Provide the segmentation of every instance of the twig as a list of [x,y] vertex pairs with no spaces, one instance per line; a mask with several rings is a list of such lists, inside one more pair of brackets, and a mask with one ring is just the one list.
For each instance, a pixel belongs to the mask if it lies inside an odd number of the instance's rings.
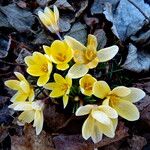
[[58,31],[56,34],[60,40],[64,40],[63,39]]
[[0,59],[0,62],[5,63],[3,64],[14,65],[25,66],[27,65],[15,63],[8,62]]
[[148,24],[150,22],[150,18],[145,14],[145,11],[144,13],[142,9],[141,11],[141,7],[140,9],[139,7],[136,3],[131,0],[127,0],[138,9],[148,21]]

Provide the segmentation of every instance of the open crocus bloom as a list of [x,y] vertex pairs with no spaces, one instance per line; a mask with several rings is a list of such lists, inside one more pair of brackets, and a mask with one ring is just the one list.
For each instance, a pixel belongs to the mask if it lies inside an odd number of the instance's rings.
[[83,138],[87,140],[87,139],[91,137],[94,143],[95,143],[99,142],[102,138],[102,134],[103,134],[111,138],[113,138],[115,135],[115,130],[116,130],[118,114],[117,113],[114,109],[109,106],[101,105],[100,106],[94,105],[86,105],[78,108],[76,112],[76,116],[89,115],[87,119],[85,121],[82,127],[82,134]]
[[29,99],[29,101],[33,101],[34,97],[34,91],[33,89],[25,78],[22,74],[18,72],[14,72],[15,76],[19,79],[17,80],[11,80],[5,81],[5,85],[10,88],[17,91],[17,93],[11,98],[11,102],[15,102],[24,101],[27,99]]
[[55,72],[54,77],[55,82],[49,83],[48,83],[43,87],[50,90],[52,90],[51,94],[50,92],[50,97],[55,98],[57,98],[63,96],[63,102],[64,108],[66,107],[68,103],[69,98],[68,94],[69,96],[70,89],[72,85],[72,80],[68,77],[66,75],[66,78],[64,78],[60,75],[56,73]]
[[73,55],[73,51],[72,51],[71,47],[69,47],[65,41],[56,40],[52,43],[51,47],[45,46],[43,46],[45,53],[49,56],[53,63],[57,64],[57,69],[61,70],[65,70],[69,68],[68,62],[72,59]]
[[54,13],[49,7],[45,7],[44,12],[40,11],[39,10],[38,15],[43,24],[53,33],[55,33],[59,32],[59,24],[58,26],[59,22],[59,13],[58,8],[54,5],[53,9],[54,7]]
[[109,105],[116,110],[119,115],[124,118],[130,121],[134,121],[139,119],[139,112],[136,106],[133,104],[131,104],[140,100],[145,96],[145,92],[140,89],[136,88],[130,88],[123,86],[119,86],[115,88],[111,91],[109,85],[104,81],[96,81],[93,88],[93,94],[99,98],[104,99],[105,99],[103,103],[104,104]]
[[95,68],[98,64],[100,62],[104,62],[108,61],[114,57],[117,54],[118,50],[118,46],[115,45],[107,48],[102,49],[97,51],[97,40],[95,36],[90,34],[88,36],[87,46],[86,48],[83,44],[79,42],[75,39],[69,36],[65,36],[65,40],[68,44],[73,50],[73,56],[75,63],[70,69],[68,73],[68,76],[72,78],[79,78],[85,75],[89,70],[90,69]]
[[30,75],[39,77],[38,82],[37,80],[37,85],[40,86],[41,86],[45,85],[48,81],[50,77],[50,75],[52,71],[52,64],[50,60],[47,56],[48,55],[43,55],[43,54],[38,52],[34,52],[32,56],[29,56],[25,57],[25,62],[27,65],[28,66],[27,71]]
[[97,80],[89,74],[87,74],[83,76],[79,81],[81,91],[84,95],[91,96],[93,94],[93,90],[92,89],[94,84]]
[[18,118],[20,122],[21,121],[23,123],[31,123],[34,119],[33,127],[37,128],[36,129],[36,134],[39,135],[42,130],[43,126],[43,115],[44,103],[42,101],[38,100],[39,101],[31,102],[16,102],[10,105],[9,108],[11,108],[15,110],[16,111],[23,111]]

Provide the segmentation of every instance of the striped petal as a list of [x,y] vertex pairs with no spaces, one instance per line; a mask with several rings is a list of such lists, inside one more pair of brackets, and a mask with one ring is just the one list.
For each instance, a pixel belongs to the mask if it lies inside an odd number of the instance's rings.
[[115,45],[113,46],[99,50],[97,54],[98,59],[99,57],[99,62],[105,62],[110,60],[117,54],[119,49],[118,46]]
[[84,105],[86,106],[81,106],[77,109],[76,114],[76,116],[81,116],[86,115],[90,113],[93,107],[93,105]]

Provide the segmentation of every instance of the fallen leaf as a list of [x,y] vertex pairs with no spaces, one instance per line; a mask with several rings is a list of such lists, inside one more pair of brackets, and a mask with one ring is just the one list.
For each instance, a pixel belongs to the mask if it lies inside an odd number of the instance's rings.
[[102,29],[97,29],[94,33],[94,34],[97,38],[98,47],[96,48],[99,50],[105,47],[106,43],[107,43],[107,39],[105,31]]
[[7,56],[10,49],[11,41],[11,39],[8,40],[0,36],[0,58],[5,58]]
[[5,27],[10,28],[11,26],[8,21],[5,15],[1,12],[0,13],[0,27]]
[[30,56],[31,55],[31,51],[30,53],[27,49],[23,48],[23,50],[22,48],[16,60],[17,63],[20,64],[25,64],[24,59],[26,56]]
[[150,68],[150,54],[148,54],[144,52],[141,50],[137,50],[137,49],[134,45],[130,43],[129,46],[128,53],[125,63],[121,66],[125,69],[130,70],[135,72],[148,71]]
[[59,8],[64,10],[68,9],[67,10],[75,11],[73,7],[69,4],[67,0],[58,0],[53,4],[55,5]]
[[96,14],[100,14],[103,13],[105,6],[105,5],[108,1],[110,4],[115,6],[119,1],[120,0],[94,0],[94,4],[93,2],[91,9],[91,13],[92,15]]
[[45,7],[47,5],[48,1],[49,0],[36,0],[36,1],[40,6]]
[[145,138],[141,136],[133,135],[133,137],[132,138],[127,140],[128,143],[130,147],[130,150],[142,150],[143,148],[147,143],[146,139]]
[[83,0],[78,3],[76,4],[78,4],[80,9],[76,12],[75,16],[76,18],[80,16],[87,7],[88,5],[88,0]]
[[29,125],[24,128],[24,134],[21,136],[16,136],[18,135],[11,136],[11,150],[55,150],[55,149],[52,142],[51,135],[47,133],[44,131],[41,132],[39,136],[35,135],[35,129],[30,125]]
[[98,148],[108,145],[117,141],[119,141],[124,138],[128,136],[128,128],[124,126],[124,125],[121,121],[118,126],[118,128],[116,132],[116,136],[112,139],[110,138],[106,138],[106,137],[101,141],[98,143],[94,145],[92,141],[91,140],[87,140],[87,141],[83,139],[81,135],[75,134],[77,135],[64,135],[60,134],[60,135],[54,137],[53,140],[54,143],[57,150],[92,150],[95,148],[93,147]]
[[[108,20],[112,22],[113,24],[112,30],[117,37],[122,41],[124,41],[124,40],[132,35],[135,35],[137,31],[138,31],[142,28],[145,23],[146,18],[145,17],[136,7],[127,0],[120,0],[120,1],[116,9],[114,10],[113,11],[111,3],[106,3],[105,6],[105,11],[103,12]],[[146,17],[150,17],[150,6],[142,0],[135,0],[134,3],[136,3],[139,8],[144,11],[144,13],[148,16]]]
[[65,32],[69,31],[70,27],[71,27],[71,25],[68,21],[63,18],[60,18],[59,22],[60,32]]
[[7,20],[17,31],[21,32],[30,31],[31,29],[31,27],[34,23],[34,17],[31,12],[28,11],[20,8],[14,4],[10,4],[6,6],[0,6],[0,12],[1,12],[6,15]]
[[99,19],[95,17],[87,17],[87,15],[84,15],[84,20],[87,25],[91,28],[93,28],[94,25],[99,23]]
[[70,36],[76,39],[82,43],[86,43],[87,31],[86,25],[79,22],[78,22],[74,24],[73,25],[71,29],[66,35]]

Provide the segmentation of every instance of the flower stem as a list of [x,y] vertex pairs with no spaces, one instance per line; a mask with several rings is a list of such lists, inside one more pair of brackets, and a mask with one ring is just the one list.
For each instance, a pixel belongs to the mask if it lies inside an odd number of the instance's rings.
[[57,33],[56,31],[56,34],[60,40],[64,40],[63,39],[58,31]]

